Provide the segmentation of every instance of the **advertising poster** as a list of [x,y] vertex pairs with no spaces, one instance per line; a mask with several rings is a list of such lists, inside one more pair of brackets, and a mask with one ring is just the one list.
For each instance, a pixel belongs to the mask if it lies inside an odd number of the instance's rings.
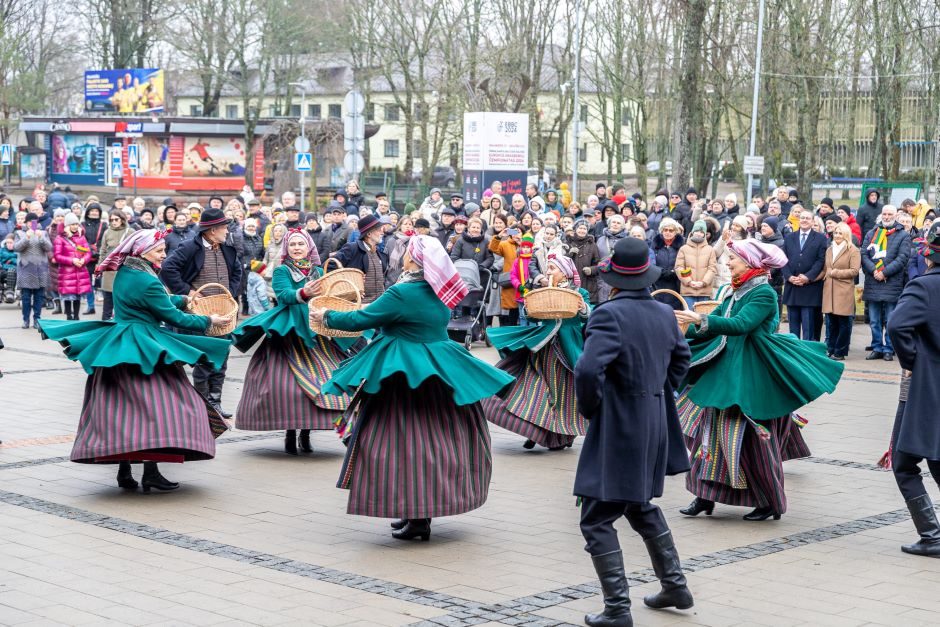
[[528,164],[529,123],[527,114],[499,112],[472,112],[464,114],[463,145],[463,191],[468,200],[478,201],[483,191],[495,181],[501,181],[507,207],[513,193],[522,193],[527,176]]
[[183,167],[183,177],[221,177],[244,176],[246,169],[246,158],[244,142],[243,138],[225,137],[186,137],[184,146]]
[[138,145],[139,157],[139,164],[138,177],[168,177],[170,173],[169,154],[169,137],[144,137],[136,139],[134,143]]
[[94,135],[52,135],[52,174],[66,174],[98,176],[97,167],[98,149],[100,138]]
[[26,154],[20,153],[20,171],[22,179],[35,179],[44,180],[46,177],[46,154],[42,153],[34,154]]
[[164,86],[164,71],[159,69],[120,69],[118,70],[98,70],[85,72],[85,107],[88,111],[111,112],[126,114],[160,112],[164,110],[165,95]]

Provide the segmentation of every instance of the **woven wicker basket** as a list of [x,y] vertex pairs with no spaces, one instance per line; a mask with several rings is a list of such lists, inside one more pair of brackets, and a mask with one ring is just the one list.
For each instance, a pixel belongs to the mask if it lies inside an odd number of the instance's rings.
[[[365,274],[360,270],[353,268],[344,268],[339,260],[329,257],[323,265],[324,275],[316,281],[322,294],[328,294],[351,301],[364,292],[364,282]],[[337,266],[336,270],[330,271],[326,270],[331,262]],[[340,290],[336,290],[334,286],[339,286]]]
[[[652,292],[651,295],[654,296],[661,294],[665,294],[673,296],[680,302],[684,311],[688,311],[689,309],[688,305],[684,298],[678,293],[672,290],[666,289],[660,289]],[[678,322],[680,329],[683,335],[686,333],[691,323]]]
[[[312,299],[309,306],[311,310],[315,308],[325,308],[331,311],[349,312],[361,309],[361,292],[350,282],[343,279],[337,281],[322,295]],[[329,328],[323,323],[314,319],[311,314],[309,318],[309,323],[311,330],[320,335],[331,337],[359,337],[362,332],[345,331]],[[354,293],[356,301],[352,301],[336,296],[336,293]],[[347,286],[340,286],[342,282],[346,282]]]
[[526,317],[551,320],[572,318],[578,315],[583,299],[578,291],[553,286],[553,277],[549,274],[549,286],[529,291],[525,297]]
[[710,300],[697,302],[693,306],[693,310],[697,313],[699,313],[703,315],[707,315],[713,312],[721,303],[720,301]]
[[[232,319],[225,326],[210,326],[206,332],[207,336],[222,336],[231,333],[237,325],[239,306],[225,286],[217,283],[208,283],[195,290],[196,301],[187,306],[187,310],[195,314],[208,316],[213,315],[228,316]],[[215,288],[221,291],[222,293],[205,296],[201,293],[208,288]]]

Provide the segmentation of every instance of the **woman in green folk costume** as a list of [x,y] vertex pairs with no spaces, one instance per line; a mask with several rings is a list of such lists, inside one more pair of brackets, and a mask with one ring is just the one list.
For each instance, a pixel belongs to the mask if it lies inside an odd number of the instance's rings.
[[509,375],[471,356],[465,348],[448,338],[447,326],[452,310],[468,292],[446,251],[436,238],[414,235],[403,258],[403,273],[397,282],[363,310],[348,312],[313,310],[311,315],[331,328],[349,331],[381,329],[375,340],[335,371],[322,391],[333,394],[355,394],[351,405],[356,414],[338,487],[350,490],[347,513],[358,515],[395,518],[393,538],[429,540],[431,518],[454,515],[473,510],[486,502],[492,467],[490,437],[480,401],[507,387],[513,380]]
[[833,392],[845,366],[827,357],[825,344],[800,340],[791,334],[778,334],[779,321],[776,293],[769,284],[769,270],[787,264],[786,256],[777,247],[749,240],[728,242],[728,264],[732,277],[732,292],[712,314],[705,315],[692,311],[676,311],[677,320],[694,324],[687,333],[692,353],[692,366],[677,403],[693,466],[687,477],[687,488],[697,497],[681,513],[691,516],[712,513],[715,502],[755,508],[743,519],[757,521],[780,517],[787,509],[782,462],[811,455],[799,429],[806,422],[793,412],[824,394]]
[[175,490],[180,484],[166,480],[158,470],[157,461],[180,462],[213,459],[215,452],[215,438],[227,428],[221,417],[192,386],[182,367],[204,361],[219,367],[228,356],[229,340],[174,333],[162,325],[203,333],[211,326],[228,324],[230,317],[191,315],[181,311],[189,302],[189,297],[169,295],[156,273],[166,256],[163,231],[141,230],[122,241],[97,268],[95,273],[114,272],[113,293],[114,319],[106,321],[40,321],[43,336],[61,343],[68,358],[80,362],[89,375],[81,417],[70,459],[79,463],[118,463],[118,487],[131,490],[139,487],[131,472],[131,463],[143,462],[143,492]]
[[580,281],[573,259],[562,255],[553,255],[548,258],[546,274],[533,278],[534,285],[548,285],[550,275],[555,286],[578,291],[582,298],[580,313],[572,318],[560,320],[531,321],[528,327],[513,326],[490,329],[487,336],[503,357],[497,366],[517,379],[503,398],[493,396],[483,403],[488,421],[527,438],[523,448],[532,449],[537,444],[555,451],[571,446],[577,436],[586,434],[585,420],[577,411],[574,387],[574,368],[583,349],[583,329],[590,311],[588,292],[580,287]]
[[278,304],[275,308],[246,320],[233,333],[235,347],[246,353],[259,339],[265,338],[252,357],[246,373],[244,390],[237,409],[235,426],[241,430],[264,431],[286,430],[285,451],[292,455],[298,455],[298,441],[302,452],[312,452],[310,430],[332,430],[335,421],[340,419],[348,407],[349,398],[346,394],[334,395],[323,394],[321,388],[341,361],[349,356],[347,350],[357,339],[333,339],[315,334],[309,327],[307,302],[318,293],[318,286],[314,283],[322,274],[318,252],[309,234],[304,229],[294,229],[282,239],[281,264],[273,272],[272,285]]

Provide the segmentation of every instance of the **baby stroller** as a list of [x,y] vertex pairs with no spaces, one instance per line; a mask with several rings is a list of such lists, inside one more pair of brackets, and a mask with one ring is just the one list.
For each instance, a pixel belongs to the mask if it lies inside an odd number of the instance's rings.
[[461,278],[470,290],[467,294],[454,309],[452,317],[448,324],[448,334],[451,338],[463,343],[465,347],[469,350],[473,341],[478,340],[486,340],[485,325],[485,312],[487,299],[490,292],[488,288],[492,275],[490,270],[482,268],[473,260],[456,260],[454,264]]
[[17,294],[16,289],[16,272],[15,267],[11,269],[4,269],[0,270],[0,302],[11,303],[15,303]]

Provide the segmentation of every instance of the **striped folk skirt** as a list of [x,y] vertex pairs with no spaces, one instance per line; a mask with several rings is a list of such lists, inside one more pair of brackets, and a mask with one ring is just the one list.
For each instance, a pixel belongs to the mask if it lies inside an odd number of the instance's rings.
[[151,453],[153,461],[192,461],[213,459],[215,452],[215,439],[206,402],[189,382],[181,365],[170,365],[159,365],[151,375],[145,376],[137,365],[122,365],[110,368],[98,368],[87,380],[82,413],[71,455],[71,461],[82,463],[115,463],[122,458],[134,461],[146,460]]
[[[788,510],[784,484],[783,461],[811,456],[811,452],[801,433],[801,429],[793,417],[787,416],[759,423],[760,430],[738,413],[738,417],[726,423],[732,426],[721,433],[711,433],[705,428],[698,428],[693,436],[686,435],[686,443],[691,453],[691,469],[686,478],[686,487],[695,496],[728,505],[754,507],[772,507],[775,512],[782,514]],[[708,440],[714,445],[720,438],[728,449],[739,448],[715,464],[715,454],[709,452]],[[728,442],[735,440],[737,445],[728,446]]]
[[347,513],[364,516],[415,519],[455,515],[476,509],[486,502],[492,469],[490,434],[479,403],[462,406],[455,405],[450,389],[435,377],[427,380],[416,389],[410,389],[404,375],[397,375],[383,382],[380,392],[372,396],[359,392],[352,402],[357,414],[337,487],[350,490]]
[[252,357],[247,370],[242,395],[236,411],[235,425],[238,429],[256,431],[271,431],[289,429],[332,430],[335,422],[349,406],[349,399],[347,395],[338,396],[321,394],[320,387],[328,381],[339,362],[347,357],[331,339],[320,336],[316,336],[317,346],[313,349],[308,348],[297,335],[291,334],[289,338],[274,336],[265,338]]
[[554,340],[536,353],[523,350],[513,352],[498,363],[497,367],[514,376],[516,380],[502,398],[494,396],[483,401],[485,417],[491,422],[548,448],[564,447],[571,444],[577,436],[586,434],[585,420],[577,411],[574,389],[574,375],[567,363],[559,342]]

